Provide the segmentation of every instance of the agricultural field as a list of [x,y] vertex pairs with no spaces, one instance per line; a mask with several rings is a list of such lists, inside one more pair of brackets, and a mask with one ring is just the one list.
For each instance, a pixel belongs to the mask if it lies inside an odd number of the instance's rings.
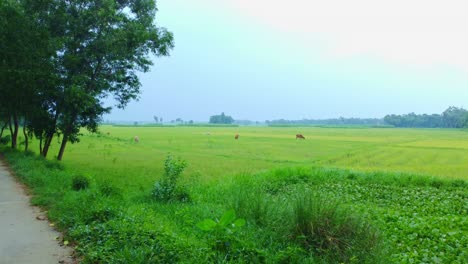
[[[84,134],[80,143],[67,146],[63,162],[45,161],[34,154],[2,150],[20,179],[32,188],[34,195],[33,202],[48,209],[49,218],[66,233],[67,242],[72,243],[83,263],[222,263],[226,262],[241,263],[467,263],[468,257],[468,131],[434,129],[280,127],[124,127],[102,126],[99,134]],[[302,133],[307,140],[295,140],[296,133]],[[56,153],[59,144],[55,144],[49,153]],[[235,133],[240,135],[239,141],[234,139]]]
[[[68,146],[64,163],[72,167],[87,171],[98,177],[102,171],[108,178],[110,173],[115,173],[114,177],[124,179],[130,175],[138,175],[137,180],[151,179],[162,172],[163,162],[168,153],[181,157],[189,163],[186,173],[207,180],[214,180],[242,173],[250,173],[288,166],[321,166],[342,168],[363,171],[373,171],[402,172],[449,178],[468,179],[468,131],[433,129],[413,129],[317,128],[310,127],[296,128],[238,127],[122,127],[102,126],[100,135],[88,135],[78,144]],[[307,140],[294,140],[297,133],[303,134]],[[141,139],[139,143],[132,142],[135,135]],[[241,138],[237,141],[233,138],[237,132]],[[51,153],[58,152],[54,148]]]

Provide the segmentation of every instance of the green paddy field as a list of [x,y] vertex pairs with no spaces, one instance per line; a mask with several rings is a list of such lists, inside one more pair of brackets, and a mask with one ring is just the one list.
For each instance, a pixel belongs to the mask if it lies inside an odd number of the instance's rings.
[[[254,173],[263,170],[293,166],[319,166],[343,168],[362,171],[401,172],[446,178],[468,179],[468,131],[432,129],[325,128],[303,127],[285,128],[253,127],[122,127],[102,126],[100,135],[86,135],[81,143],[68,146],[64,163],[72,167],[97,172],[115,173],[115,177],[124,177],[133,175],[138,179],[154,179],[155,174],[161,174],[164,159],[169,152],[186,160],[190,165],[187,169],[188,174],[199,176],[204,180],[220,179],[240,173]],[[295,140],[296,133],[304,134],[306,140]],[[141,139],[139,143],[132,142],[135,135]],[[235,133],[240,135],[239,141],[234,139]],[[56,153],[54,148],[51,153]]]
[[[369,128],[274,127],[126,127],[102,126],[99,135],[84,133],[80,143],[67,146],[63,162],[46,161],[33,154],[2,149],[19,178],[32,188],[35,203],[48,209],[49,218],[66,234],[67,242],[76,247],[77,255],[83,263],[468,263],[468,130]],[[184,160],[187,165],[177,184],[184,194],[169,201],[155,199],[155,183],[164,178],[168,154],[176,159]],[[76,176],[84,176],[90,184],[81,190],[73,189]],[[208,223],[208,219],[217,225],[204,229],[199,223]],[[295,140],[297,133],[303,134],[307,140]],[[50,151],[51,156],[57,152],[56,143]],[[138,144],[133,140],[136,135],[140,138]],[[234,139],[235,133],[240,135],[239,141]]]

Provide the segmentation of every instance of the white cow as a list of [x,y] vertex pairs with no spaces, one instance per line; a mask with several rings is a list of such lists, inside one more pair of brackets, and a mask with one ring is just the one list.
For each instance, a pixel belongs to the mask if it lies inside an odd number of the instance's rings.
[[134,142],[137,143],[139,142],[139,137],[137,136],[134,137]]

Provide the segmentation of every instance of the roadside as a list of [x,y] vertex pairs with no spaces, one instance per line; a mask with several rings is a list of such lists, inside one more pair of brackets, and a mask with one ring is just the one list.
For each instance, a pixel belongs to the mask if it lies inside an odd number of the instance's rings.
[[5,162],[0,156],[0,264],[28,264],[32,263],[39,264],[67,263],[74,263],[71,249],[63,246],[59,245],[61,234],[53,229],[50,225],[45,216],[37,207],[30,206],[29,199],[23,188],[14,178],[9,171]]

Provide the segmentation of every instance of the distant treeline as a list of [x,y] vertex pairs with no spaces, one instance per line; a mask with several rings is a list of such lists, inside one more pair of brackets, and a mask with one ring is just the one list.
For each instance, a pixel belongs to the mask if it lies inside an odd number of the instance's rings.
[[419,114],[411,113],[403,115],[388,115],[384,117],[385,123],[396,127],[405,127],[428,128],[464,128],[468,127],[468,111],[462,108],[450,107],[441,114]]
[[272,120],[266,120],[265,123],[269,126],[281,127],[296,126],[324,126],[353,127],[357,126],[366,127],[393,127],[436,128],[468,128],[468,110],[461,108],[451,106],[441,114],[418,114],[412,113],[401,115],[387,115],[383,118],[348,118],[316,119],[288,120],[284,119]]
[[278,120],[265,120],[266,124],[270,126],[289,126],[302,125],[325,126],[356,126],[354,125],[363,126],[381,126],[385,125],[384,119],[374,118],[347,118],[339,117],[341,118],[325,119],[313,119],[291,120],[280,119]]

